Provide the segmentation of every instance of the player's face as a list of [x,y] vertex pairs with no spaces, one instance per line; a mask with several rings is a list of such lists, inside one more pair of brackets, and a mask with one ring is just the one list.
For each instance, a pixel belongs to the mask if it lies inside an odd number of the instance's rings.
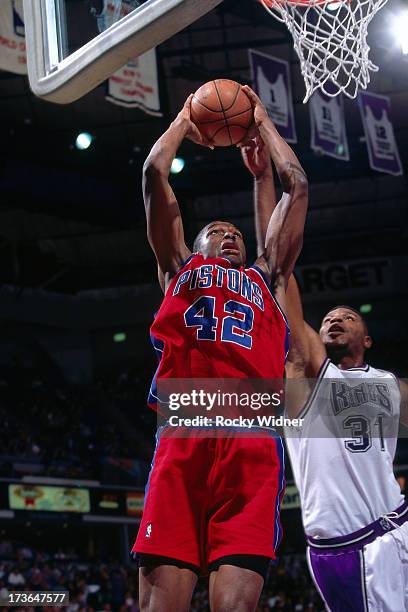
[[320,330],[320,335],[323,342],[328,348],[338,349],[347,348],[352,352],[369,349],[372,343],[371,339],[368,335],[362,319],[358,314],[346,308],[338,308],[329,312],[323,319]]
[[201,240],[200,250],[204,257],[223,257],[228,259],[234,266],[239,266],[245,264],[246,252],[242,234],[236,227],[229,223],[221,222],[214,222],[209,225]]

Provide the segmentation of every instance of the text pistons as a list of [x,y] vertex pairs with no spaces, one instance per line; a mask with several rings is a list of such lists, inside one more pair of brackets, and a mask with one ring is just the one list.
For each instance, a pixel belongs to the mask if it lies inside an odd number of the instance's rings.
[[247,276],[244,271],[233,269],[227,269],[219,265],[206,264],[199,267],[193,270],[188,270],[182,273],[179,277],[173,291],[173,296],[177,295],[183,285],[187,285],[189,290],[194,290],[198,288],[203,289],[209,288],[213,286],[220,287],[225,287],[234,293],[239,294],[250,302],[257,306],[260,310],[264,311],[264,302],[261,289],[259,285]]

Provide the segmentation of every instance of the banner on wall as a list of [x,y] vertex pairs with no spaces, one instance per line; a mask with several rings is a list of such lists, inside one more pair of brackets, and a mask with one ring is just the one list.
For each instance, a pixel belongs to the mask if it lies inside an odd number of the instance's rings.
[[359,92],[359,105],[366,139],[370,165],[371,169],[393,175],[401,175],[403,172],[398,149],[395,139],[393,126],[391,121],[390,104],[390,99],[386,96],[365,92]]
[[130,108],[138,108],[151,115],[158,116],[162,116],[160,109],[160,103],[158,83],[156,53],[155,49],[151,49],[139,57],[129,62],[113,74],[108,81],[108,90],[106,99],[113,103]]
[[287,142],[293,143],[297,142],[296,130],[295,125],[289,66],[288,62],[279,59],[249,48],[249,60],[254,91],[258,94],[266,108],[269,116],[277,127],[280,134]]
[[[151,49],[137,58],[135,58],[111,75],[107,83],[107,92],[106,99],[115,104],[129,108],[138,108],[151,115],[161,116],[156,55],[155,49]],[[103,11],[97,16],[98,30],[102,32],[135,9],[141,4],[138,0],[104,0]]]
[[1,0],[0,5],[0,69],[6,71],[18,74],[27,74],[27,63],[24,24],[23,7],[23,0]]
[[311,147],[313,151],[344,161],[349,161],[349,151],[345,124],[343,100],[342,96],[329,97],[317,89],[309,101],[309,108],[311,123]]

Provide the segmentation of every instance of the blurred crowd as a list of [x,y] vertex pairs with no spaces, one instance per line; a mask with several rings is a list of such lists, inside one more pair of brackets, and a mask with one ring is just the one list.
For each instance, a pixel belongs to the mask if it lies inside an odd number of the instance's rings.
[[[61,608],[70,612],[76,612],[96,610],[138,612],[139,608],[137,604],[137,567],[125,567],[117,563],[95,563],[80,561],[72,551],[65,551],[61,550],[53,556],[39,553],[35,553],[28,548],[19,548],[18,561],[0,561],[0,602],[6,601],[9,593],[15,591],[41,592],[46,591],[69,591],[69,604],[67,608]],[[25,606],[23,610],[34,610],[34,607]],[[50,606],[43,609],[51,612]]]
[[[44,368],[40,371],[15,365],[7,371],[0,371],[0,417],[2,425],[0,432],[0,477],[19,478],[22,474],[43,475],[53,477],[76,479],[94,479],[106,484],[144,486],[153,450],[156,415],[145,405],[151,374],[151,365],[147,363],[145,368],[137,370],[131,367],[123,367],[88,385],[72,385],[51,371],[44,375]],[[400,444],[397,453],[397,462],[404,463],[408,461],[408,446]],[[121,464],[111,458],[127,461],[127,475],[120,472]],[[134,469],[129,468],[129,460],[134,461]]]
[[[33,551],[30,547],[4,540],[0,542],[0,601],[6,600],[8,593],[15,591],[68,591],[70,602],[66,612],[139,612],[138,601],[138,570],[135,564],[125,566],[116,562],[81,561],[72,548],[60,549],[54,554]],[[256,612],[265,612],[271,610],[283,612],[322,612],[324,608],[309,576],[304,555],[291,555],[282,557],[276,565],[272,566]],[[191,612],[208,612],[208,580],[200,579],[194,594],[191,606]],[[29,611],[35,608],[24,607]],[[52,612],[48,606],[46,612]]]
[[[89,385],[74,386],[59,380],[46,380],[34,372],[14,370],[12,376],[0,375],[0,417],[2,424],[0,432],[0,476],[18,477],[18,463],[24,463],[24,472],[64,478],[105,480],[103,467],[109,457],[149,461],[155,420],[146,407],[144,386],[135,376],[131,377],[127,371],[121,372],[115,377]],[[142,445],[137,437],[150,442]]]

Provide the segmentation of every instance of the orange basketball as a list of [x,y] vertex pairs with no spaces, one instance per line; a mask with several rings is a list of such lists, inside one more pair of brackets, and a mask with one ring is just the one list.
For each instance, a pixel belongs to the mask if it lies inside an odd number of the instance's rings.
[[234,81],[225,79],[217,79],[204,84],[194,94],[191,104],[191,119],[197,126],[203,136],[215,146],[228,146],[236,144],[245,138],[253,121],[253,111],[251,103],[248,97],[242,90],[240,84]]

